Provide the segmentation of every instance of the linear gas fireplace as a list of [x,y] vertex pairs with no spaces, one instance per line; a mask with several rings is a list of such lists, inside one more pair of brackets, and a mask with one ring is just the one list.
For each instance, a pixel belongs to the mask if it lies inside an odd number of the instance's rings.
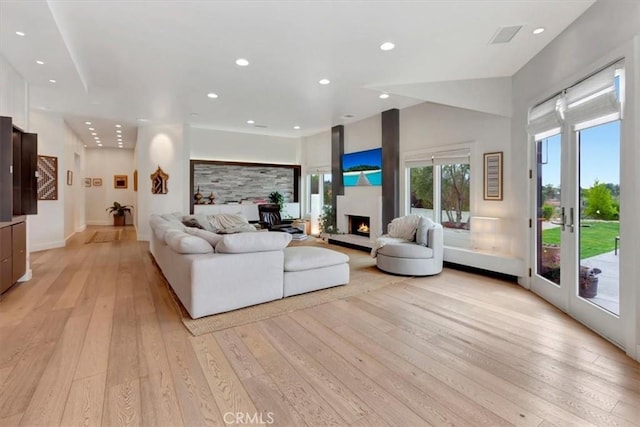
[[349,226],[348,231],[351,234],[367,237],[370,237],[370,217],[363,216],[349,215],[348,218],[348,222]]

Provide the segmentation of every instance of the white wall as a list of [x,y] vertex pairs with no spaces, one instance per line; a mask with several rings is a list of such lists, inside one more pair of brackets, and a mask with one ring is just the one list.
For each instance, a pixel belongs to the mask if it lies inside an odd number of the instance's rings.
[[[133,190],[133,172],[135,168],[133,150],[129,149],[109,148],[103,148],[96,149],[86,149],[85,171],[82,179],[78,180],[80,185],[84,185],[84,178],[102,178],[102,186],[84,187],[86,220],[87,225],[113,225],[113,217],[105,210],[116,201],[123,205],[134,205],[134,212],[138,207],[136,203],[136,196]],[[114,175],[127,175],[128,179],[127,189],[114,189]],[[133,224],[133,217],[126,215],[127,224]]]
[[30,216],[28,222],[30,243],[32,251],[61,247],[65,245],[65,226],[64,228],[66,187],[65,138],[65,124],[63,119],[60,115],[31,111],[30,116],[30,132],[38,133],[38,154],[43,155],[57,157],[58,161],[58,200],[38,200],[38,215]]
[[[137,231],[139,240],[147,241],[150,237],[149,216],[153,213],[188,212],[190,196],[189,191],[189,163],[190,149],[189,140],[184,136],[190,132],[181,125],[147,123],[139,127],[137,141],[134,155],[136,159],[139,176],[136,198],[136,206],[138,217]],[[167,194],[152,194],[150,177],[156,170],[159,165],[169,176]]]
[[29,107],[28,96],[29,85],[23,78],[4,57],[0,53],[0,116],[7,116],[12,117],[13,124],[25,131],[29,131],[29,118],[28,111]]
[[243,133],[228,132],[202,128],[190,127],[187,132],[190,145],[190,158],[198,160],[212,160],[265,163],[288,164],[299,164],[301,160],[300,153],[300,138],[289,138]]
[[[624,218],[636,218],[640,208],[637,192],[640,187],[640,174],[637,166],[640,162],[640,126],[637,107],[640,100],[640,35],[640,2],[628,1],[598,1],[514,76],[513,83],[512,158],[512,170],[506,177],[513,185],[519,215],[528,216],[531,208],[528,178],[525,173],[532,165],[528,139],[525,129],[528,109],[545,98],[570,85],[612,61],[625,56],[626,80],[629,97],[626,101],[625,116],[622,124],[621,165],[621,236],[625,235],[624,246],[621,238],[620,262],[621,268],[621,287],[620,291],[621,313],[626,313],[627,353],[640,359],[640,292],[636,286],[639,281],[640,271],[636,258],[640,250],[640,227],[635,219],[625,222]],[[517,237],[528,247],[532,245],[529,228],[523,228]]]
[[485,216],[501,218],[501,232],[504,236],[500,240],[500,252],[520,258],[525,257],[520,240],[513,237],[512,230],[527,221],[523,216],[518,216],[517,202],[509,179],[503,180],[503,201],[484,201],[483,196],[483,153],[502,151],[505,177],[511,172],[510,157],[510,144],[511,124],[509,118],[501,116],[430,103],[425,103],[400,110],[400,199],[401,213],[405,215],[407,206],[406,181],[403,165],[406,160],[420,156],[420,153],[468,145],[471,149],[470,165],[471,169],[471,212],[472,216]]
[[[85,201],[82,179],[84,166],[84,144],[71,128],[64,122],[64,158],[58,161],[62,164],[64,179],[61,183],[60,187],[64,192],[64,235],[67,240],[76,232],[81,231],[86,227],[84,211]],[[66,171],[72,171],[72,185],[67,185],[66,178]]]

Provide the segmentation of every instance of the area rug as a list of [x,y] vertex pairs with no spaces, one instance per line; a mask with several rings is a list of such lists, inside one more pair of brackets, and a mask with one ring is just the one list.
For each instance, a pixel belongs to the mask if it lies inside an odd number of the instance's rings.
[[117,241],[121,239],[121,230],[97,230],[92,235],[85,243],[101,243]]
[[193,335],[197,336],[281,315],[290,312],[365,293],[408,280],[410,277],[393,276],[381,272],[376,268],[374,259],[366,252],[320,243],[319,245],[347,254],[350,259],[350,280],[349,284],[290,297],[228,312],[196,319],[192,319],[177,297],[173,292],[169,284],[165,281],[174,302],[179,310],[183,324]]

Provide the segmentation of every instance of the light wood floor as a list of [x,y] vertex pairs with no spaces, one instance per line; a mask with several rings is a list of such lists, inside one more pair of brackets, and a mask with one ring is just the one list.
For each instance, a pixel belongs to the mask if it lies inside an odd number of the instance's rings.
[[532,294],[516,285],[447,269],[438,277],[414,279],[364,295],[199,337],[191,337],[182,324],[145,244],[137,241],[131,228],[126,228],[120,242],[84,244],[94,228],[73,238],[66,248],[32,254],[33,279],[10,290],[0,301],[0,426],[95,425],[195,426],[249,423],[288,426],[350,425],[354,426],[491,425],[560,426],[571,425],[636,425],[640,419],[640,367],[622,352]]

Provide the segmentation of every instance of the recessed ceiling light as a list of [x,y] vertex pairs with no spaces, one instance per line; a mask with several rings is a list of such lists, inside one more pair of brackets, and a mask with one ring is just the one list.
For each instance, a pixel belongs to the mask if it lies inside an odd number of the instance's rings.
[[119,135],[122,131],[119,129],[115,131],[118,133]]
[[301,128],[301,127],[297,125],[292,128],[298,130]]
[[210,93],[208,93],[207,96],[208,97],[212,99],[218,98],[218,95],[212,92]]
[[86,125],[90,125],[93,124],[89,121],[86,121],[85,123]]
[[95,137],[94,135],[94,139],[97,140],[100,138],[96,136]]
[[98,133],[92,132],[91,135],[96,136],[97,134]]
[[123,146],[119,146],[118,148],[123,148]]
[[379,96],[379,98],[383,99],[387,99],[389,98],[389,94],[387,93],[381,93]]
[[89,127],[90,132],[91,131],[94,131],[95,129],[93,127]]
[[319,84],[323,85],[327,85],[330,84],[330,80],[325,78],[319,81]]
[[380,45],[379,48],[384,51],[388,51],[393,49],[395,48],[395,44],[391,42],[385,42]]
[[121,128],[121,125],[120,124],[116,124],[115,127],[117,128]]
[[85,143],[84,145],[85,149],[87,146]]
[[537,27],[539,28],[534,29],[532,33],[535,35],[537,35],[543,33],[545,30],[545,28],[541,27]]
[[253,120],[247,120],[247,124],[253,124],[256,122]]
[[45,63],[43,61],[39,60],[37,60],[36,63],[40,65],[42,65]]
[[235,61],[235,63],[239,66],[247,66],[249,65],[249,61],[248,60],[243,58],[240,58]]
[[49,82],[52,83],[56,83],[56,80],[54,79],[50,79]]
[[123,140],[120,138],[118,138],[117,141],[120,142]]
[[25,35],[25,33],[20,31],[16,31],[15,33],[16,35],[24,37]]

